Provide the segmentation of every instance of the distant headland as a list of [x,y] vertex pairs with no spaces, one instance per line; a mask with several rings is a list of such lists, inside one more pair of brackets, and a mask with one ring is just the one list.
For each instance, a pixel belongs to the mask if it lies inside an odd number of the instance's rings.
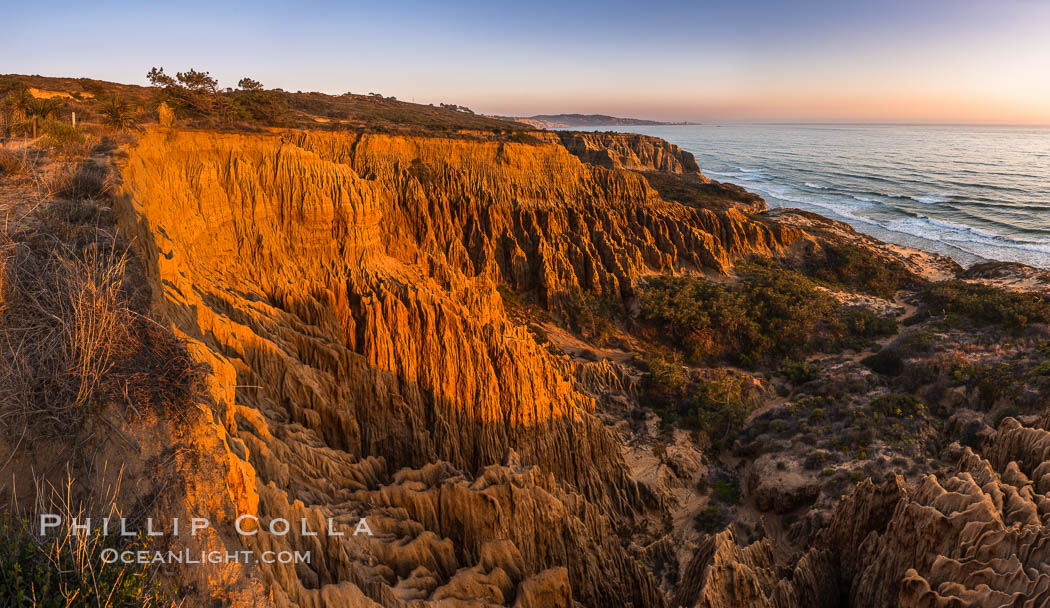
[[632,118],[624,118],[598,114],[555,114],[553,115],[537,115],[526,117],[498,117],[527,124],[534,127],[547,129],[586,126],[647,126],[670,125],[685,125],[694,123],[682,122],[663,122]]

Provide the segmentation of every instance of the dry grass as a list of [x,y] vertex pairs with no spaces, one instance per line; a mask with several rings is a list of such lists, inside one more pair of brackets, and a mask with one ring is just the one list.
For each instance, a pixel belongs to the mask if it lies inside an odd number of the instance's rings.
[[112,187],[112,183],[107,166],[87,161],[75,165],[68,164],[51,173],[42,184],[46,196],[72,201],[96,200],[104,198],[110,191]]
[[13,178],[24,175],[28,169],[26,154],[22,152],[0,149],[0,178],[6,179]]
[[[39,144],[0,157],[0,177],[6,209],[0,220],[0,443],[11,451],[1,469],[22,455],[56,449],[76,470],[93,467],[89,454],[98,453],[95,438],[109,439],[122,425],[118,418],[133,419],[147,411],[170,420],[180,420],[202,396],[205,369],[191,358],[185,342],[148,317],[149,288],[143,267],[114,230],[115,220],[108,201],[112,181],[106,164],[98,162],[120,142],[55,126]],[[148,566],[103,563],[102,550],[150,550],[141,540],[97,533],[79,534],[71,525],[74,519],[128,516],[131,521],[144,517],[146,505],[135,505],[135,513],[120,513],[116,501],[119,488],[97,489],[76,488],[71,474],[59,489],[37,482],[34,505],[28,512],[0,508],[0,606],[63,608],[90,606],[100,608],[172,606],[157,594],[156,569]],[[40,512],[60,514],[64,524],[42,538],[33,528]]]
[[35,214],[35,227],[0,245],[0,428],[13,442],[40,437],[72,437],[109,404],[116,403],[131,417],[146,409],[169,416],[177,416],[199,397],[204,374],[181,340],[143,314],[144,301],[130,267],[128,254],[111,232],[93,224],[105,215],[96,206],[52,203]]
[[68,161],[86,156],[96,142],[98,136],[83,127],[77,127],[65,122],[50,120],[45,122],[40,126],[43,133],[42,137],[36,142],[36,146],[50,151],[55,156]]

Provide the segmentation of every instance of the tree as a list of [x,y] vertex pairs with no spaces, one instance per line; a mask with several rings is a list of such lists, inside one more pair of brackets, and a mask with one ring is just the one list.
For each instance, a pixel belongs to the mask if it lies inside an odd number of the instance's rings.
[[33,98],[26,87],[22,86],[16,90],[11,92],[5,100],[4,105],[11,108],[12,111],[23,116],[29,113]]
[[263,89],[263,85],[259,82],[249,77],[244,77],[238,82],[238,86],[241,90],[252,92],[256,91],[260,91]]
[[152,85],[162,89],[161,101],[170,101],[172,106],[186,113],[208,116],[219,116],[225,119],[230,105],[229,101],[221,96],[218,90],[218,81],[210,76],[208,72],[203,72],[192,69],[185,72],[177,72],[174,78],[164,72],[164,67],[154,67],[146,74]]
[[186,72],[178,72],[175,77],[182,85],[191,90],[214,95],[218,93],[218,81],[210,76],[208,72],[201,72],[191,69]]
[[160,68],[154,67],[147,73],[147,77],[153,86],[158,87],[172,87],[177,86],[175,79],[165,73],[163,67]]

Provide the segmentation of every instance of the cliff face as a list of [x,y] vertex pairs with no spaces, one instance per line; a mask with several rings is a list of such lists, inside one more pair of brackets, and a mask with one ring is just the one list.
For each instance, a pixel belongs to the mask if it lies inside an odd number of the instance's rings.
[[612,169],[626,169],[638,171],[657,171],[678,174],[692,174],[701,175],[700,169],[692,154],[686,152],[677,146],[659,138],[639,134],[568,131],[557,131],[557,137],[565,148],[585,162]]
[[337,520],[346,531],[367,515],[377,536],[340,538],[258,535],[247,542],[258,551],[271,546],[314,550],[311,566],[261,565],[278,604],[319,605],[337,596],[389,605],[408,599],[486,598],[490,604],[555,605],[660,605],[664,602],[647,571],[625,551],[613,532],[613,524],[630,522],[654,500],[629,477],[615,439],[593,415],[594,401],[570,382],[573,366],[537,345],[527,330],[508,321],[494,286],[499,281],[549,297],[577,287],[626,295],[642,272],[704,266],[722,271],[734,256],[780,248],[796,234],[759,225],[738,212],[716,213],[665,203],[638,175],[587,166],[560,146],[365,135],[309,134],[250,136],[160,131],[143,136],[122,169],[124,228],[139,240],[153,274],[155,305],[236,377],[214,412],[229,435],[229,449],[254,471],[258,513],[263,522],[276,517]]

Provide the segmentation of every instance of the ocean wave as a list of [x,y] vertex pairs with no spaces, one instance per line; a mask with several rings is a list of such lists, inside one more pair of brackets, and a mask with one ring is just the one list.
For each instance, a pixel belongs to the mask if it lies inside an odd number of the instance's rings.
[[936,204],[947,201],[952,196],[947,193],[938,193],[930,193],[920,196],[910,196],[911,199],[923,204]]
[[945,220],[940,220],[924,216],[887,221],[883,227],[893,232],[901,233],[936,242],[946,242],[975,255],[987,256],[988,252],[993,252],[998,249],[1011,249],[1046,255],[1050,255],[1050,240],[1015,239],[969,226]]
[[[739,138],[729,130],[705,142],[703,126],[676,132],[696,138],[677,142],[718,171],[704,171],[714,178],[738,184],[765,197],[770,207],[800,207],[847,223],[878,238],[947,254],[966,264],[977,258],[1012,260],[1050,268],[1050,167],[1041,161],[1050,154],[1027,140],[979,140],[965,133],[963,139],[952,140],[954,131],[942,129],[928,135],[920,130],[867,129],[859,146],[853,136],[822,135],[794,127],[787,133],[774,130],[770,139],[757,137],[748,126]],[[842,154],[829,154],[829,150],[842,150]]]

